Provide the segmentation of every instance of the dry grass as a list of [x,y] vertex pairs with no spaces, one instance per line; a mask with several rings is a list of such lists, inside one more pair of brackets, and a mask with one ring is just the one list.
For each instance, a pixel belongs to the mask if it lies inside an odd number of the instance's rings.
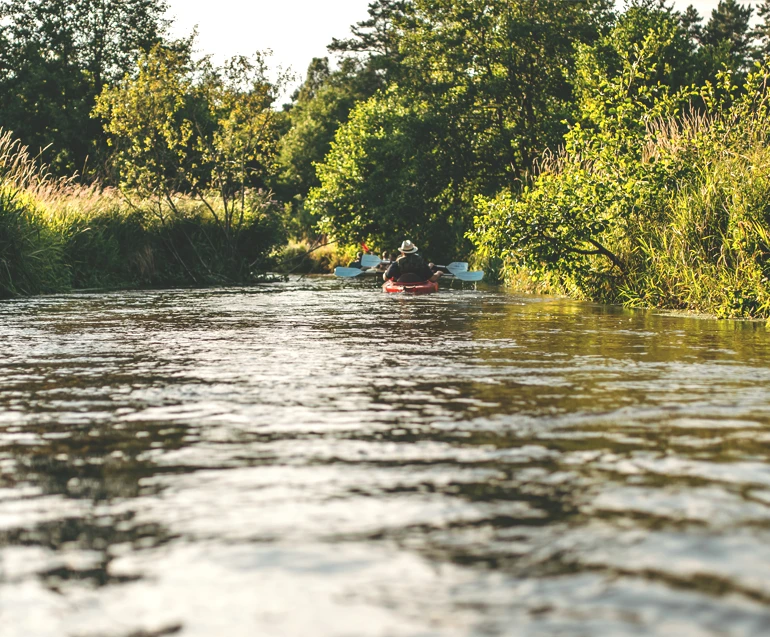
[[267,197],[253,197],[257,208],[237,231],[226,234],[203,204],[182,195],[169,202],[132,201],[116,189],[78,185],[74,179],[56,180],[8,133],[0,132],[0,297],[60,291],[76,287],[125,287],[223,284],[255,280],[270,264],[269,255],[282,236],[278,220]]

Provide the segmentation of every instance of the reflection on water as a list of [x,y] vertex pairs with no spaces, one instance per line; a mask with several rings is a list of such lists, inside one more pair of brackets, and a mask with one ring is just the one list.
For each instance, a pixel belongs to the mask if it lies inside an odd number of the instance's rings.
[[365,286],[315,279],[253,289],[122,293],[49,297],[0,304],[0,619],[3,637],[171,635],[199,636],[582,635],[765,635],[770,633],[770,354],[764,324],[683,318],[485,290],[448,290],[427,298],[391,298]]

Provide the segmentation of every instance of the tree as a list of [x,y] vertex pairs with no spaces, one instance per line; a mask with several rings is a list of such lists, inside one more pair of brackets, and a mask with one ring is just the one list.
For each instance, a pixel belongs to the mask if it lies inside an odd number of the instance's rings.
[[656,161],[650,157],[656,122],[671,122],[692,98],[692,88],[671,86],[677,75],[668,67],[688,43],[677,17],[671,10],[646,2],[631,7],[619,20],[612,32],[593,46],[581,46],[578,63],[580,120],[566,135],[563,151],[545,158],[541,170],[519,194],[506,189],[493,198],[478,197],[475,242],[482,257],[503,262],[510,272],[522,267],[537,278],[561,285],[586,296],[612,301],[641,253],[639,235],[659,221],[656,217],[670,190],[676,190],[676,175],[672,173],[670,161]]
[[757,53],[759,57],[764,57],[770,55],[770,0],[764,0],[757,7],[757,14],[761,21],[757,24],[752,33],[753,37],[758,41],[757,48]]
[[220,68],[214,67],[208,58],[193,63],[188,52],[157,45],[139,60],[137,72],[114,87],[105,89],[97,101],[95,115],[103,119],[114,153],[113,159],[122,187],[140,201],[153,203],[158,218],[164,223],[165,209],[181,215],[176,205],[180,193],[189,193],[206,208],[229,248],[230,256],[236,259],[240,253],[242,234],[251,228],[271,199],[264,189],[268,177],[275,170],[276,124],[278,113],[273,107],[278,88],[267,79],[265,59],[259,54],[251,58],[235,57]]
[[292,98],[293,104],[310,102],[316,96],[318,92],[330,78],[331,74],[328,57],[322,58],[313,58],[308,67],[305,80],[301,86],[293,93]]
[[354,105],[371,97],[397,80],[401,61],[400,44],[404,29],[408,27],[412,6],[412,0],[373,0],[368,7],[369,18],[351,27],[353,37],[346,39],[333,39],[328,48],[331,53],[341,54],[342,58],[338,68],[330,70],[328,58],[315,58],[308,68],[305,81],[292,97],[292,103],[288,108],[289,126],[281,140],[279,158],[281,169],[280,176],[275,185],[278,193],[287,204],[292,234],[310,235],[315,220],[306,205],[306,198],[310,189],[320,185],[316,172],[316,164],[321,163],[329,151],[336,132],[347,119]]
[[346,123],[338,130],[330,151],[318,168],[319,186],[310,190],[308,201],[311,210],[320,220],[320,230],[344,243],[356,243],[362,240],[373,246],[395,246],[407,235],[428,254],[438,257],[449,257],[462,246],[462,236],[470,220],[447,199],[446,175],[451,172],[454,158],[449,150],[438,145],[436,138],[447,125],[441,114],[432,112],[425,103],[416,103],[393,92],[377,95],[355,107]]
[[571,118],[571,76],[574,66],[574,47],[576,43],[594,41],[611,17],[611,3],[603,0],[579,0],[567,3],[557,0],[515,0],[491,3],[484,0],[417,0],[414,7],[412,28],[404,33],[401,49],[404,55],[399,88],[414,99],[428,102],[432,110],[444,112],[451,128],[446,137],[446,142],[455,145],[456,161],[466,163],[463,172],[479,182],[478,192],[498,188],[502,182],[521,177],[545,148],[558,143],[565,129],[562,120]]
[[353,37],[341,40],[334,38],[328,48],[330,52],[351,55],[359,58],[363,55],[368,69],[375,70],[381,77],[385,85],[396,78],[402,58],[401,45],[404,31],[410,28],[414,4],[412,0],[373,0],[368,7],[369,18],[350,27]]
[[[625,75],[633,78],[636,99],[642,99],[641,92],[651,88],[651,94],[665,90],[675,91],[692,83],[700,71],[698,67],[698,57],[680,15],[670,7],[655,0],[637,0],[629,5],[624,13],[618,16],[617,21],[611,31],[593,43],[578,46],[575,79],[575,91],[581,114],[580,121],[583,125],[593,126],[597,121],[606,121],[606,108],[617,109],[621,106],[607,100],[609,86],[619,77]],[[640,65],[643,58],[648,67],[642,72],[631,73],[630,66],[635,63]],[[636,120],[634,112],[626,124],[644,127],[644,122]],[[644,58],[640,57],[640,51],[655,51]]]
[[162,39],[168,24],[164,17],[167,7],[165,0],[2,0],[0,6],[0,71],[0,125],[11,130],[35,152],[50,147],[48,155],[53,170],[60,175],[83,169],[87,159],[92,162],[104,149],[104,140],[100,124],[90,118],[95,99],[106,83],[115,81],[131,70],[140,53]]
[[364,101],[375,93],[380,84],[380,80],[373,71],[355,58],[344,59],[338,70],[330,71],[327,58],[316,58],[310,64],[305,82],[295,94],[295,99],[288,112],[290,127],[280,139],[278,159],[280,171],[276,186],[277,193],[292,205],[293,233],[306,234],[310,232],[313,221],[305,208],[305,199],[310,189],[319,185],[315,166],[322,161],[329,151],[337,129],[346,121],[352,108],[360,101]]
[[594,41],[612,17],[612,3],[604,0],[504,0],[414,0],[398,31],[400,61],[389,88],[355,109],[348,122],[339,129],[331,152],[317,168],[321,185],[310,194],[311,208],[324,218],[324,227],[345,242],[363,232],[388,243],[409,227],[438,253],[468,250],[463,235],[468,229],[472,197],[478,193],[491,194],[525,176],[542,151],[559,143],[566,128],[564,121],[574,117],[572,85],[575,43]]
[[680,23],[683,29],[694,43],[700,42],[702,35],[702,20],[704,20],[693,5],[689,5],[681,15],[680,19]]
[[97,94],[101,93],[105,84],[117,82],[134,66],[140,53],[146,51],[160,41],[170,23],[163,17],[168,9],[166,0],[98,0],[84,1],[70,3],[71,19],[74,23],[73,35],[78,52],[79,65],[86,70]]
[[752,6],[739,4],[736,0],[721,0],[713,11],[709,20],[703,29],[700,40],[703,46],[703,52],[707,63],[714,72],[725,66],[734,71],[745,71],[754,52],[751,45],[752,33],[750,26],[750,22],[753,11]]

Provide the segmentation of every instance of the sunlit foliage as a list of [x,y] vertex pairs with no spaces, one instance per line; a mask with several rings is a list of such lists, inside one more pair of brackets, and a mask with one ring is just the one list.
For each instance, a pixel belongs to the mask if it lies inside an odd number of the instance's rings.
[[497,3],[468,0],[450,2],[417,0],[395,21],[399,35],[399,65],[389,89],[360,106],[338,133],[330,154],[317,168],[321,185],[310,194],[310,206],[323,220],[323,228],[337,237],[372,236],[390,246],[409,229],[437,254],[467,250],[462,238],[469,220],[470,201],[475,193],[491,193],[523,176],[539,153],[559,141],[566,128],[564,120],[571,116],[573,95],[574,45],[595,40],[608,16],[611,3],[600,0],[581,0],[576,2],[515,0]]
[[45,149],[44,156],[56,174],[69,175],[74,171],[86,172],[90,176],[99,173],[104,159],[104,139],[100,122],[90,118],[95,99],[102,89],[131,71],[139,55],[163,39],[168,24],[164,17],[167,7],[164,0],[0,0],[0,126],[12,131],[35,154]]
[[[505,277],[518,278],[522,272],[555,288],[584,298],[638,305],[690,309],[728,316],[770,316],[769,264],[770,250],[770,218],[767,213],[770,196],[770,115],[767,91],[770,68],[759,65],[740,88],[729,73],[722,75],[719,84],[673,93],[664,85],[650,82],[657,72],[655,60],[661,58],[656,44],[666,43],[661,32],[628,58],[619,74],[602,82],[603,99],[584,102],[590,126],[575,125],[567,136],[564,151],[545,159],[540,172],[519,195],[506,191],[493,198],[478,198],[474,240],[482,257],[500,263]],[[692,109],[693,97],[703,108]]]
[[176,201],[180,193],[188,193],[205,206],[235,257],[241,252],[244,239],[253,240],[252,233],[247,231],[265,223],[264,214],[271,207],[270,196],[264,189],[267,177],[276,170],[277,112],[272,108],[277,89],[267,78],[263,56],[234,58],[221,68],[213,67],[207,59],[194,63],[188,54],[158,45],[140,60],[137,73],[105,91],[98,99],[95,114],[105,120],[110,142],[115,149],[113,160],[123,191],[141,201],[152,202],[160,222],[165,222],[164,211],[178,214]]

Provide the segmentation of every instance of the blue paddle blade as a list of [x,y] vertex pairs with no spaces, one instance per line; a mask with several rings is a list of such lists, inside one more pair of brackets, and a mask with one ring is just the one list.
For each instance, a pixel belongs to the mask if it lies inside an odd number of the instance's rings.
[[364,273],[364,271],[358,268],[353,268],[337,266],[334,272],[335,276],[343,278],[349,278],[356,277]]
[[483,271],[464,272],[460,271],[456,271],[452,273],[457,279],[462,281],[475,282],[481,281],[485,275]]
[[455,274],[458,272],[468,272],[468,262],[453,262],[445,266],[450,273]]
[[368,267],[366,268],[374,267],[378,266],[382,260],[377,256],[372,254],[364,254],[361,259],[361,263],[362,267]]

